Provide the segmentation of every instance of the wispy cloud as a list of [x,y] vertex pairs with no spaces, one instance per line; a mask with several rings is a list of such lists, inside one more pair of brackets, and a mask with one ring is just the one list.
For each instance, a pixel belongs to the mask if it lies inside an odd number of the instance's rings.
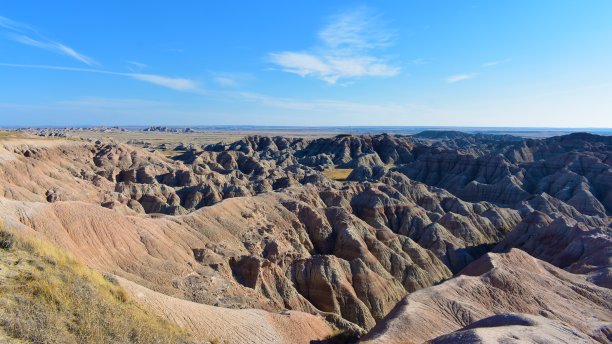
[[483,64],[482,63],[482,67],[492,67],[500,64],[505,63],[510,61],[510,59],[505,59],[503,60],[499,60],[487,62]]
[[[140,72],[148,65],[134,61],[128,61],[129,68],[133,73],[125,73],[89,68],[78,68],[58,66],[0,63],[0,65],[5,67],[30,68],[79,72],[93,73],[123,76],[157,85],[171,89],[180,91],[201,92],[197,83],[189,79],[170,77],[154,74],[146,74]],[[0,27],[9,32],[5,36],[13,40],[22,44],[43,49],[68,56],[90,66],[98,64],[93,59],[82,54],[70,47],[61,43],[48,39],[31,26],[0,16]]]
[[137,61],[127,61],[128,67],[127,67],[130,71],[135,72],[139,72],[143,70],[148,67],[148,65]]
[[414,109],[412,105],[386,104],[372,104],[356,102],[325,99],[306,100],[302,100],[290,98],[275,97],[249,92],[240,92],[229,94],[244,101],[255,102],[267,107],[278,108],[288,110],[295,110],[322,113],[365,115],[405,115],[410,109]]
[[363,77],[389,77],[397,75],[401,71],[399,67],[391,65],[383,58],[372,55],[375,50],[383,49],[391,45],[395,36],[395,32],[386,28],[379,15],[365,6],[360,8],[331,17],[328,24],[318,34],[320,45],[305,51],[286,51],[270,53],[268,57],[269,61],[281,67],[283,71],[299,75],[303,77],[313,77],[324,81],[330,84],[335,84],[341,79]]
[[88,65],[95,65],[97,64],[95,60],[85,55],[78,52],[74,49],[64,44],[47,38],[30,26],[4,17],[0,16],[0,27],[9,32],[5,36],[12,40],[22,44],[46,50],[73,58],[78,61]]
[[329,21],[329,24],[322,29],[317,36],[330,48],[334,49],[363,50],[387,47],[391,45],[395,37],[395,31],[385,28],[384,24],[381,20],[381,15],[369,8],[365,7],[359,7],[359,8],[332,16]]
[[423,65],[429,63],[423,58],[418,58],[410,61],[410,64],[415,65]]
[[10,19],[2,16],[0,16],[0,27],[13,31],[18,32],[28,32],[26,31],[38,33],[36,31],[36,30],[31,27],[27,25]]
[[213,78],[213,79],[217,84],[223,87],[231,87],[236,86],[237,83],[235,79],[231,77],[227,76],[217,76]]
[[478,77],[478,73],[471,73],[467,74],[462,74],[452,75],[448,77],[445,79],[447,83],[451,84],[456,83],[462,81],[468,80],[476,77],[477,75]]
[[236,72],[222,72],[208,71],[211,75],[212,81],[221,87],[226,88],[234,88],[243,86],[251,81],[255,79],[254,75],[250,73]]
[[[445,78],[445,81],[450,84],[456,83],[462,81],[468,80],[476,77],[481,73],[466,73],[462,74],[452,75]],[[510,61],[510,59],[506,59],[502,60],[499,60],[487,62],[481,65],[483,68],[487,68],[496,66],[503,63]]]
[[180,91],[200,91],[197,83],[189,79],[179,78],[175,78],[158,75],[151,74],[129,73],[119,73],[116,75],[123,75],[139,80],[147,82],[168,88]]
[[94,97],[81,97],[81,98],[59,101],[55,104],[69,106],[78,106],[86,108],[105,108],[109,109],[122,108],[146,108],[172,105],[166,103],[154,100],[130,98],[116,98]]
[[42,69],[53,70],[77,72],[92,73],[112,75],[127,77],[179,91],[185,91],[199,93],[203,93],[196,81],[188,79],[163,76],[154,74],[132,73],[125,73],[89,68],[80,68],[59,66],[39,65],[0,63],[0,66],[18,68]]

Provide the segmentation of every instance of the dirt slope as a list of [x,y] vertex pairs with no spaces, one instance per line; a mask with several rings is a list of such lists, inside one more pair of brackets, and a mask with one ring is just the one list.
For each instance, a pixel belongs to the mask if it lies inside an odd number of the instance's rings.
[[401,343],[410,342],[421,343],[452,332],[498,313],[521,313],[543,316],[571,327],[594,340],[605,342],[612,339],[612,312],[609,307],[612,302],[612,291],[587,282],[582,277],[574,275],[530,256],[516,248],[507,253],[499,254],[489,253],[463,270],[460,275],[437,286],[426,288],[409,295],[381,322],[363,339],[367,343]]
[[120,284],[132,294],[134,298],[150,309],[186,329],[196,337],[205,340],[217,340],[221,342],[235,343],[239,344],[244,343],[309,343],[313,340],[321,340],[334,334],[333,330],[323,318],[305,313],[291,311],[280,313],[272,313],[255,309],[230,309],[206,305],[172,297],[156,292],[124,279],[120,279]]

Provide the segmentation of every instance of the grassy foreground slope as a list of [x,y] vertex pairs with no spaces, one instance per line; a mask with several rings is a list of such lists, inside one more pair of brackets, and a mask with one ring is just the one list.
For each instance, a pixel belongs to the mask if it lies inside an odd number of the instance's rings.
[[93,271],[72,256],[41,240],[23,237],[3,228],[0,222],[0,341],[9,339],[16,342],[57,343],[173,343],[188,342],[188,337],[182,330],[155,316],[148,313],[133,301],[129,299],[128,293],[114,282],[112,277],[105,277]]

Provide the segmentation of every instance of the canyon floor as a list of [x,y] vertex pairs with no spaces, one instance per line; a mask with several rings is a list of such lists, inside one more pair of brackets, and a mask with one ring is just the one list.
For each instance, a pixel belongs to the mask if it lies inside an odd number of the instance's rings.
[[[410,134],[382,134],[292,133],[228,137],[217,131],[210,136],[189,132],[167,132],[168,128],[150,128],[146,131],[110,131],[41,129],[6,132],[0,135],[0,215],[3,233],[43,241],[69,255],[113,284],[92,287],[126,292],[128,312],[145,312],[157,318],[145,322],[177,332],[172,336],[128,337],[119,341],[266,343],[364,342],[369,343],[598,343],[612,343],[612,137],[585,133],[533,138],[502,134],[431,130]],[[0,244],[0,280],[28,286],[28,278],[16,280],[13,261],[42,261],[43,272],[61,265],[47,264],[43,254],[24,253]],[[6,288],[0,290],[0,319],[10,319],[19,300]],[[0,339],[36,343],[10,326],[3,320]],[[79,321],[66,316],[61,330],[74,336]],[[54,275],[36,272],[39,279]]]

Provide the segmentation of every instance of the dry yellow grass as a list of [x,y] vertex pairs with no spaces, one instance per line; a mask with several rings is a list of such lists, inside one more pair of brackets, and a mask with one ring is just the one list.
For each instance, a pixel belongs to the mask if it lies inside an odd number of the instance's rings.
[[15,131],[10,131],[0,130],[0,141],[1,139],[5,139],[22,138],[23,136],[24,135],[20,133]]
[[338,181],[345,181],[353,170],[354,169],[338,168],[334,168],[330,170],[326,170],[322,172],[325,176],[331,179]]
[[65,134],[69,137],[78,137],[86,139],[90,138],[95,139],[111,139],[124,143],[131,140],[150,142],[153,146],[163,143],[174,145],[181,143],[192,143],[197,145],[217,143],[219,142],[230,143],[242,139],[247,136],[257,135],[270,136],[298,137],[308,139],[324,137],[334,137],[337,133],[332,131],[304,130],[254,128],[251,130],[230,129],[224,130],[207,130],[191,133],[144,132],[137,130],[133,130],[114,132],[85,131],[81,130],[75,131],[69,131]]
[[156,151],[158,152],[164,156],[170,158],[183,154],[187,151],[183,150],[176,150],[178,151],[172,150],[160,150]]
[[93,271],[71,255],[39,239],[26,238],[1,228],[0,224],[0,340],[2,335],[25,342],[46,343],[171,343],[188,342],[188,337],[181,329],[155,316],[149,314],[137,304],[131,301],[127,292],[114,282],[112,277],[105,277]]

